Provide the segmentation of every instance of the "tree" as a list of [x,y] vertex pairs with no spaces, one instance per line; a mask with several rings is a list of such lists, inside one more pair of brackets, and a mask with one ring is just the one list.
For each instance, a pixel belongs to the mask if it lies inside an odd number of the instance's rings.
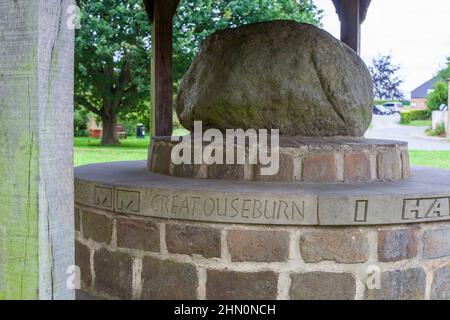
[[401,66],[395,65],[391,62],[392,58],[390,54],[386,55],[381,55],[374,59],[371,66],[369,66],[369,70],[372,76],[374,84],[374,94],[377,99],[383,100],[387,99],[394,100],[400,100],[404,99],[404,95],[400,89],[400,85],[404,82],[396,74],[399,70]]
[[434,87],[433,91],[428,94],[427,99],[427,107],[431,110],[439,110],[439,107],[443,104],[447,104],[448,102],[448,86],[447,82],[439,81],[434,85]]
[[433,91],[428,94],[427,99],[427,107],[431,110],[439,110],[439,107],[443,104],[448,104],[448,80],[450,77],[450,57],[448,57],[446,63],[447,66],[438,72],[437,76],[438,78],[438,82],[436,82],[434,86]]
[[82,28],[76,31],[75,74],[75,99],[76,103],[97,115],[101,118],[103,127],[102,145],[110,145],[119,143],[115,130],[119,114],[131,111],[141,110],[145,108],[144,100],[148,100],[150,83],[150,41],[151,29],[141,0],[104,0],[98,1],[81,0],[77,1],[82,13],[80,24]]
[[[149,100],[150,77],[151,37],[150,26],[141,0],[103,0],[99,1],[79,0],[78,4],[82,11],[81,26],[76,35],[76,84],[75,93],[77,106],[82,106],[101,117],[103,125],[102,144],[117,144],[118,140],[115,134],[115,127],[119,116],[131,112],[145,113],[145,101]],[[289,19],[319,25],[321,13],[310,0],[242,0],[238,1],[224,0],[182,0],[179,5],[174,21],[174,90],[196,55],[202,41],[205,37],[218,30],[250,23],[278,19]]]
[[189,67],[193,59],[197,53],[203,39],[215,31],[227,28],[236,27],[240,25],[278,19],[290,19],[299,22],[309,23],[315,25],[319,25],[322,13],[314,4],[311,0],[242,0],[238,1],[226,0],[182,0],[178,7],[177,13],[174,19],[174,81],[176,85]]
[[448,57],[446,63],[447,64],[446,68],[443,69],[438,72],[438,76],[443,82],[447,82],[450,77],[450,57]]

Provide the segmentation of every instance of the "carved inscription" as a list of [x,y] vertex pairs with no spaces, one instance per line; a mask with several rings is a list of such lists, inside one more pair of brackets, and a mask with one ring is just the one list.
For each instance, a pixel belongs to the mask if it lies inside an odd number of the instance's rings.
[[94,188],[94,204],[99,207],[103,208],[112,209],[112,202],[113,204],[112,197],[112,188],[96,186]]
[[402,220],[420,220],[433,219],[433,220],[441,218],[450,217],[450,200],[449,196],[444,198],[430,198],[408,199],[404,199],[403,207]]
[[363,223],[367,222],[368,202],[368,200],[357,200],[356,203],[355,207],[355,211],[354,222]]
[[88,200],[88,194],[89,186],[87,183],[78,181],[80,182],[76,182],[75,187],[75,191],[76,199],[77,201],[86,203]]
[[223,217],[241,219],[265,220],[270,221],[279,220],[297,222],[303,221],[305,217],[305,201],[301,200],[262,199],[248,198],[236,198],[230,197],[214,198],[191,196],[168,195],[161,193],[155,193],[150,200],[150,209],[154,212],[179,218],[188,217],[214,217],[217,219]]
[[139,213],[140,209],[140,192],[136,191],[125,190],[117,189],[116,192],[116,211],[128,213]]

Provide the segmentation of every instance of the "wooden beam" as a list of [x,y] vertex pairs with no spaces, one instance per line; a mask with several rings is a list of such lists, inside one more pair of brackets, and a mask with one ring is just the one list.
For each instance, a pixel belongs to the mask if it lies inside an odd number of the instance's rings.
[[340,2],[339,9],[339,15],[341,23],[341,40],[349,46],[355,51],[359,54],[360,53],[361,33],[361,29],[360,0],[346,0]]
[[448,78],[448,93],[447,114],[447,128],[446,126],[447,132],[447,137],[450,138],[450,78]]
[[[362,24],[365,20],[367,13],[369,7],[371,3],[371,0],[360,0],[360,23]],[[340,11],[342,1],[347,1],[345,0],[332,0],[333,3],[336,9],[337,14],[340,15]],[[147,0],[150,1],[152,0]]]
[[172,68],[173,62],[172,31],[173,29],[172,22],[179,0],[145,0],[147,13],[151,14],[148,19],[152,22],[152,57],[151,74],[152,128],[153,136],[170,136],[172,133],[173,118],[172,120],[173,88]]

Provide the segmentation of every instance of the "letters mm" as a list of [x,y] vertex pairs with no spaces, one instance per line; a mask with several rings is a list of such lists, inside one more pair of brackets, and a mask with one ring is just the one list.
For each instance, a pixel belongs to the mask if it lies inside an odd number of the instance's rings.
[[111,187],[107,187],[95,186],[94,189],[94,205],[100,208],[103,208],[112,210],[113,208],[113,203],[112,198],[113,192]]
[[120,189],[116,189],[116,200],[115,202],[116,206],[115,211],[125,213],[139,213],[140,211],[140,192],[138,191],[124,190]]

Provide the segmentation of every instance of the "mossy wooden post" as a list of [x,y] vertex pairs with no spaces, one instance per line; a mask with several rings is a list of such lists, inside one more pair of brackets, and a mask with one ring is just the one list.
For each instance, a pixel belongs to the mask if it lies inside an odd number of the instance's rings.
[[73,0],[1,0],[0,5],[0,299],[73,299],[75,293],[66,284],[68,278],[67,269],[74,264],[73,191],[73,119],[73,58],[74,32],[66,25],[71,16],[67,12]]

